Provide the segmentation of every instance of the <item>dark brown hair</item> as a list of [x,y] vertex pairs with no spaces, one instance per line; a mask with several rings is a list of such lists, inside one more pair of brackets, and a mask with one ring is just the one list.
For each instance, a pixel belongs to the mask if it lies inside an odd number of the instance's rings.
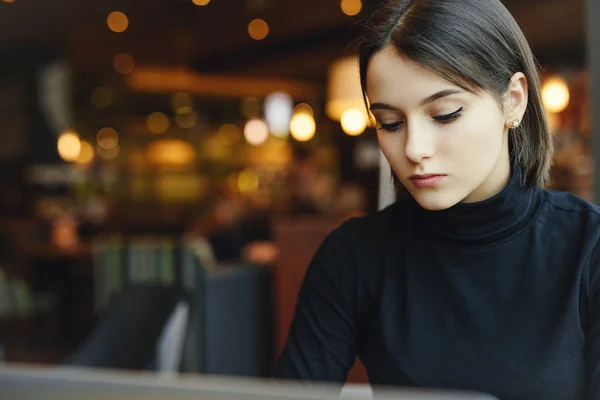
[[[517,72],[523,72],[528,82],[528,105],[519,127],[510,131],[509,146],[512,163],[521,168],[527,186],[543,185],[547,181],[553,154],[553,144],[541,98],[538,66],[526,38],[514,18],[499,0],[389,0],[380,7],[367,22],[366,34],[359,44],[359,59],[361,82],[364,96],[367,103],[366,91],[367,69],[372,56],[381,50],[390,46],[403,56],[434,72],[456,85],[471,92],[483,90],[495,96],[500,104],[509,87],[511,77]],[[396,185],[399,183],[393,173]]]

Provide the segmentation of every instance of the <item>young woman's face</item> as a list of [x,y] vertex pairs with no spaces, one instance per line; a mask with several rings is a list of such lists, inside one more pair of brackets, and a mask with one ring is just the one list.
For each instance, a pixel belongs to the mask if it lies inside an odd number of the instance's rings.
[[376,119],[378,140],[384,154],[400,181],[423,208],[433,210],[446,209],[460,202],[474,202],[483,200],[500,192],[506,184],[510,175],[510,167],[508,149],[508,123],[501,106],[494,97],[483,91],[474,94],[464,90],[413,62],[398,55],[392,49],[385,49],[374,55],[369,65],[367,73],[367,94],[372,112]]

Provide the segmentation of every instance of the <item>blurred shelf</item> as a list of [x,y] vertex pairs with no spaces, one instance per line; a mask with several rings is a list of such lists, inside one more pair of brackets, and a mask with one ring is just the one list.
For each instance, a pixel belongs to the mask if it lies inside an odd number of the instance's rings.
[[47,243],[30,244],[24,245],[19,249],[21,251],[28,256],[32,258],[51,259],[82,259],[91,257],[91,251],[92,247],[90,243],[82,242],[73,246],[67,247],[61,247],[53,244]]

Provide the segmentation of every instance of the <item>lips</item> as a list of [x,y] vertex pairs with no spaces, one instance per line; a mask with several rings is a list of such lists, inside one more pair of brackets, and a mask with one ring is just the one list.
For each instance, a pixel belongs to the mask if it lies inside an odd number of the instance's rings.
[[414,179],[426,179],[434,177],[446,176],[443,174],[426,174],[424,175],[414,175],[409,177],[409,179],[413,180]]
[[434,186],[441,181],[446,177],[446,175],[440,174],[428,174],[426,175],[414,175],[408,178],[414,185],[418,187],[429,187]]

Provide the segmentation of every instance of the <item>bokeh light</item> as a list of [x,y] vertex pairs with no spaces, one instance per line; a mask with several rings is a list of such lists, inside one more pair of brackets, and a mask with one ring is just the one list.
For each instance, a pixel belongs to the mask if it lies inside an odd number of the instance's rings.
[[113,11],[108,15],[107,20],[107,24],[110,30],[114,32],[119,33],[123,32],[127,29],[129,25],[129,21],[127,16],[123,12],[117,11]]
[[157,134],[165,133],[169,128],[170,124],[169,119],[164,113],[160,112],[156,112],[149,115],[147,119],[147,126],[150,132]]
[[239,173],[237,180],[237,185],[240,192],[252,192],[257,190],[259,186],[259,179],[257,175],[253,171],[249,169],[245,169]]
[[197,121],[197,114],[192,108],[188,106],[184,106],[179,108],[176,112],[175,119],[176,124],[180,127],[186,129],[191,128],[196,125]]
[[366,113],[354,108],[351,108],[343,112],[341,119],[341,125],[344,132],[350,136],[357,136],[363,133],[367,126],[368,121]]
[[115,71],[121,74],[125,75],[129,74],[133,72],[135,68],[135,62],[133,58],[130,54],[126,53],[119,53],[114,57],[113,64]]
[[196,153],[192,145],[185,141],[178,139],[166,139],[153,142],[148,147],[148,157],[151,162],[158,166],[169,167],[178,167],[176,168],[187,167],[195,159]]
[[100,129],[97,133],[96,138],[99,147],[104,149],[109,150],[115,147],[119,144],[119,135],[115,129],[108,127]]
[[554,113],[558,113],[564,111],[568,106],[570,99],[570,95],[568,86],[564,79],[560,77],[552,77],[545,81],[542,87],[542,97],[545,109],[549,112]]
[[86,141],[81,141],[81,145],[79,154],[74,161],[79,164],[88,164],[94,160],[95,154],[94,147],[90,142]]
[[308,104],[300,103],[294,109],[294,113],[291,120],[290,125],[291,136],[296,140],[302,142],[306,142],[310,140],[314,137],[316,130],[316,125],[312,108]]
[[271,133],[275,136],[283,138],[289,134],[291,117],[293,112],[293,100],[290,95],[284,92],[274,92],[265,98],[265,119]]
[[224,124],[218,129],[217,134],[218,140],[225,145],[232,146],[238,143],[241,139],[242,133],[239,127],[233,124]]
[[117,158],[117,157],[120,153],[120,146],[117,146],[111,149],[105,149],[98,147],[97,152],[98,150],[98,156],[104,160],[113,160]]
[[249,23],[248,28],[248,32],[251,38],[258,40],[263,40],[268,36],[269,32],[269,26],[265,20],[261,19],[254,19]]
[[81,151],[81,141],[78,134],[72,131],[64,131],[59,137],[57,145],[58,152],[61,158],[65,161],[75,161],[79,155]]
[[269,133],[268,127],[264,121],[259,119],[254,119],[248,121],[245,126],[244,131],[244,135],[248,143],[252,145],[257,146],[262,144],[268,139]]
[[340,6],[343,13],[349,16],[354,16],[358,14],[359,14],[362,9],[362,1],[360,0],[341,0]]

